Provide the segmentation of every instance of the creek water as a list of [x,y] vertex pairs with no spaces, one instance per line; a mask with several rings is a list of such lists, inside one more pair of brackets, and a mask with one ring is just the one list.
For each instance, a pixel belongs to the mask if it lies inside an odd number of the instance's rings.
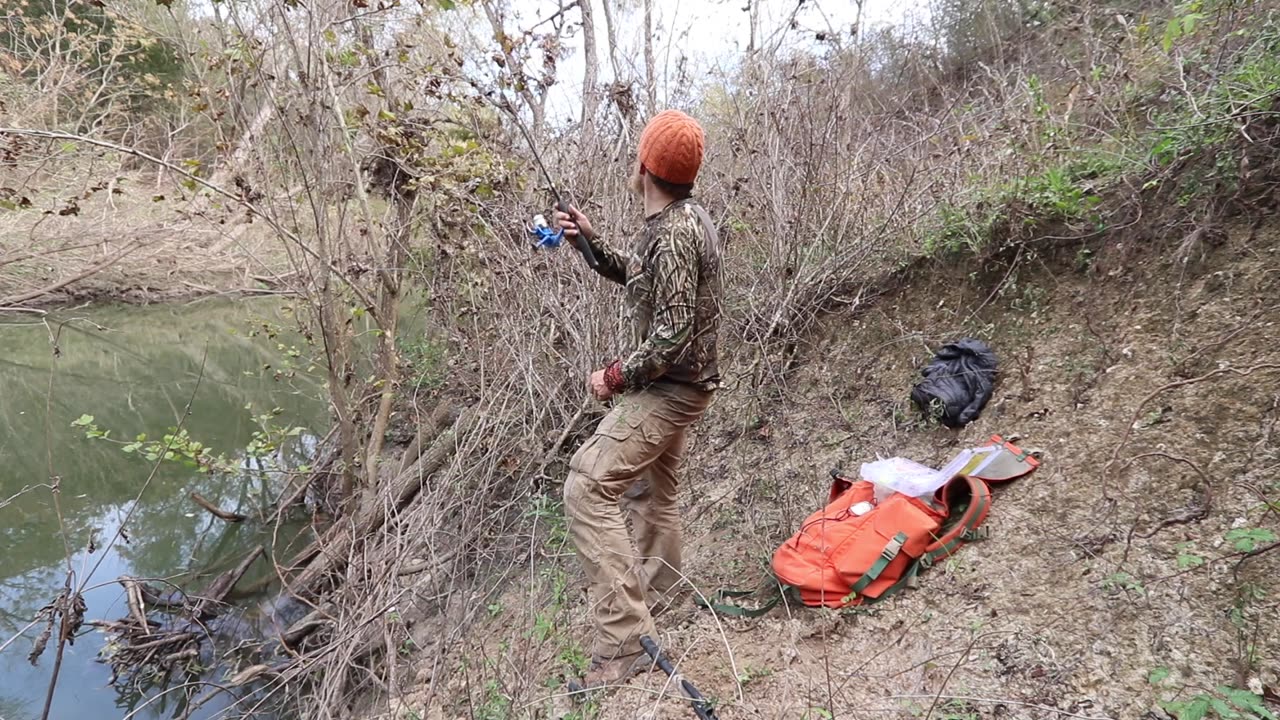
[[[270,426],[303,428],[270,454],[274,469],[296,468],[307,460],[328,424],[320,373],[309,369],[306,345],[287,329],[294,326],[289,305],[276,300],[210,300],[190,304],[146,307],[100,306],[54,312],[44,319],[28,315],[0,316],[0,645],[16,637],[0,654],[0,720],[39,720],[55,659],[56,637],[34,667],[27,659],[42,626],[24,629],[64,586],[70,570],[73,585],[85,587],[86,619],[117,620],[129,614],[118,577],[163,578],[197,591],[259,544],[271,549],[273,537],[300,545],[309,539],[305,522],[274,528],[258,519],[270,513],[284,474],[255,472],[245,450],[260,426],[255,417],[275,411]],[[176,693],[157,697],[157,690],[119,690],[112,686],[106,634],[86,623],[73,645],[66,647],[49,718],[173,718],[184,710]],[[246,468],[242,472],[204,473],[176,463],[163,463],[149,483],[153,463],[123,448],[141,432],[155,440],[180,423],[191,437]],[[194,490],[223,508],[250,516],[246,523],[227,524],[199,508],[189,497]],[[259,559],[241,583],[264,590],[271,566]],[[87,426],[72,424],[87,414],[99,430],[111,432],[106,440],[86,438]],[[214,717],[229,699],[204,704],[192,718]]]

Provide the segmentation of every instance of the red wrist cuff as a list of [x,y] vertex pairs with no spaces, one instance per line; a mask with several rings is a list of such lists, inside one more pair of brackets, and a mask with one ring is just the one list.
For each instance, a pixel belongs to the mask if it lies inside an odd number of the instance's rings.
[[606,368],[604,374],[604,381],[611,391],[618,392],[622,390],[626,384],[622,371],[620,361],[615,361]]

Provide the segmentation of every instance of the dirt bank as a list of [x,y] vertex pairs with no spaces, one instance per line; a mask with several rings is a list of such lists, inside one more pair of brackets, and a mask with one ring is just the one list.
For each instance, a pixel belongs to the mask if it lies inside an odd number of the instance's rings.
[[[899,290],[856,315],[830,315],[777,396],[753,399],[741,377],[729,386],[696,435],[683,495],[688,579],[701,591],[758,584],[774,548],[826,497],[828,468],[898,454],[938,466],[961,447],[977,445],[993,433],[1014,435],[1043,454],[1042,470],[997,492],[990,538],[924,575],[919,588],[870,607],[841,613],[785,606],[756,621],[721,618],[689,606],[660,620],[661,639],[706,694],[718,699],[720,718],[930,717],[937,718],[1161,718],[1163,701],[1189,701],[1222,685],[1270,695],[1280,690],[1280,643],[1276,617],[1280,552],[1266,552],[1280,527],[1276,508],[1280,379],[1280,225],[1253,230],[1242,224],[1223,229],[1214,242],[1117,242],[1049,248],[1032,245],[1001,261],[937,262],[918,269]],[[471,601],[487,607],[487,617],[464,658],[448,660],[448,681],[438,685],[406,683],[396,717],[449,718],[562,717],[573,709],[559,694],[562,673],[582,661],[588,626],[580,573],[552,512],[534,568],[521,580],[493,584],[493,595]],[[959,433],[921,423],[906,398],[932,348],[967,334],[991,341],[1003,370],[994,399],[978,421]],[[634,680],[576,717],[691,718],[687,705],[662,697],[665,676],[656,673]],[[418,682],[427,684],[440,667],[438,657],[415,660]],[[427,641],[431,625],[416,630]]]
[[186,202],[181,191],[137,173],[91,187],[31,197],[17,209],[0,211],[0,307],[45,308],[84,302],[113,301],[143,304],[221,294],[257,294],[273,292],[281,286],[280,276],[289,270],[276,241],[263,223],[252,223],[242,214],[211,205]]

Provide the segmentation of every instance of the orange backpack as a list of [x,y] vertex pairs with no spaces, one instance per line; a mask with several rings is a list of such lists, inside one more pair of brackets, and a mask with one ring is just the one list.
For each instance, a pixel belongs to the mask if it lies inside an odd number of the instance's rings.
[[855,514],[855,505],[872,502],[875,488],[870,482],[850,480],[835,474],[827,506],[809,516],[796,533],[773,554],[773,571],[781,583],[796,589],[805,605],[840,608],[880,599],[911,583],[920,570],[926,569],[953,554],[963,543],[984,537],[982,525],[990,511],[991,493],[988,482],[1008,481],[1032,472],[1039,464],[1037,460],[997,435],[991,439],[998,457],[986,458],[981,470],[957,474],[930,498],[916,498],[896,493],[861,514]]
[[[880,600],[913,583],[918,573],[955,553],[964,543],[985,537],[984,522],[989,514],[992,496],[989,483],[1007,482],[1030,473],[1040,466],[1038,460],[996,434],[988,447],[968,457],[947,482],[928,499],[894,493],[875,506],[873,483],[845,478],[835,471],[827,505],[807,518],[796,533],[774,552],[772,570],[784,593],[796,591],[804,605],[842,608]],[[755,610],[699,598],[698,604],[730,616],[755,617],[768,612],[782,600],[781,593]],[[715,594],[718,600],[753,595],[755,591],[722,590]]]

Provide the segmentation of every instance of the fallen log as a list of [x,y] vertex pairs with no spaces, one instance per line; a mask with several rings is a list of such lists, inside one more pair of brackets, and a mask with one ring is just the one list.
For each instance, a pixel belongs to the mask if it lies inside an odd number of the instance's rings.
[[223,521],[237,523],[242,522],[246,519],[245,515],[224,510],[202,496],[198,493],[193,491],[190,494],[191,499],[199,506],[211,514]]
[[320,609],[315,609],[289,627],[281,636],[282,643],[288,648],[296,648],[300,642],[315,632],[329,624],[331,616]]
[[[421,491],[425,478],[435,473],[456,450],[458,439],[465,434],[477,417],[474,409],[462,414],[450,407],[443,416],[456,418],[451,429],[437,435],[431,446],[393,480],[391,511],[384,503],[372,504],[357,520],[333,525],[313,547],[304,550],[302,554],[315,553],[315,557],[293,581],[290,588],[294,593],[317,594],[323,589],[327,579],[344,568],[353,548],[362,540],[378,532],[386,523],[391,513],[403,510]],[[433,418],[440,415],[433,412]]]
[[426,421],[420,424],[414,438],[406,448],[402,456],[398,474],[406,472],[422,455],[424,440],[429,437],[434,439],[447,425],[457,419],[456,409],[450,404],[441,401],[427,417]]

